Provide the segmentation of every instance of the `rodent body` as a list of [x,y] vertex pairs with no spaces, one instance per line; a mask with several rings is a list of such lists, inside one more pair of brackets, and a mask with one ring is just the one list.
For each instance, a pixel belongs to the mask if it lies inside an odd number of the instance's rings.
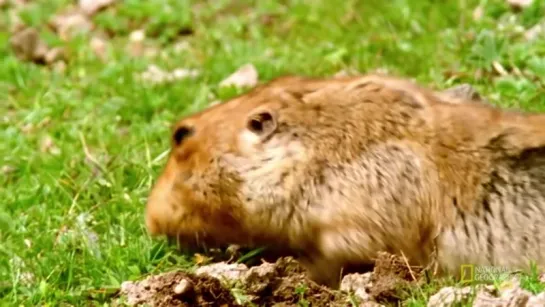
[[532,260],[542,269],[545,265],[545,115],[502,110],[485,103],[474,103],[475,99],[442,95],[404,79],[379,75],[330,79],[286,77],[277,79],[229,101],[185,118],[176,124],[170,157],[149,198],[146,211],[146,225],[151,234],[175,237],[188,246],[239,244],[245,246],[270,246],[300,251],[302,262],[315,281],[333,286],[337,285],[342,268],[348,265],[371,264],[379,251],[403,254],[411,264],[427,265],[434,262],[441,273],[458,274],[462,264],[493,265],[526,270]]

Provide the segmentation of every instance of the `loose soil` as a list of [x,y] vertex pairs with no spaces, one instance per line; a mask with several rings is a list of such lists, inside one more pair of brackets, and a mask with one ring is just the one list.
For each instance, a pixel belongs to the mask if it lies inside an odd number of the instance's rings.
[[[174,306],[331,306],[350,306],[355,302],[357,307],[363,301],[347,291],[335,290],[319,285],[308,279],[304,270],[297,261],[290,257],[283,257],[272,263],[266,262],[249,268],[242,264],[230,264],[226,262],[218,262],[198,268],[194,273],[178,271],[166,273],[135,282],[126,282],[122,287],[121,293],[129,305]],[[361,291],[368,294],[364,299],[366,306],[395,305],[404,298],[402,290],[418,282],[422,270],[418,268],[409,268],[401,258],[382,252],[378,258],[369,283]],[[361,285],[349,288],[361,287]]]

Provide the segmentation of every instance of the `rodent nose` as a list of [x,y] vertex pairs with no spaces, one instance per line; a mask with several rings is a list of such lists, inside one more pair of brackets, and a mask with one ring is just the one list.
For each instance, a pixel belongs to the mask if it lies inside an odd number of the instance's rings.
[[156,235],[160,234],[160,229],[159,225],[157,221],[152,215],[148,214],[147,213],[145,219],[145,223],[148,233],[151,235]]
[[159,235],[164,233],[168,228],[172,214],[168,201],[168,178],[162,175],[152,188],[147,200],[145,207],[145,224],[149,234],[154,235]]
[[161,234],[161,225],[165,223],[163,215],[164,208],[161,208],[161,204],[157,198],[157,193],[154,188],[150,194],[146,203],[145,212],[145,223],[147,230],[150,235],[157,235]]

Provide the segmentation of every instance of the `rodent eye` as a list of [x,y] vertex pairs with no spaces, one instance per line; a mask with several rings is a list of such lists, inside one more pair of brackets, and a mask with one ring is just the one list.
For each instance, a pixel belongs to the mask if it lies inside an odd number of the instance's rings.
[[175,131],[173,135],[173,139],[176,145],[180,145],[183,140],[194,133],[194,129],[186,126],[179,126]]

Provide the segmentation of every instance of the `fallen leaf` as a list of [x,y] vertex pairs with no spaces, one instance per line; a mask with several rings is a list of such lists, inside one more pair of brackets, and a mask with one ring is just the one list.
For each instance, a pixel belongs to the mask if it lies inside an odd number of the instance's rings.
[[203,265],[209,263],[212,259],[212,258],[204,256],[204,255],[197,253],[195,253],[193,258],[195,264],[199,265]]
[[93,15],[103,9],[114,4],[116,0],[79,0],[79,7],[85,14],[90,15],[88,16]]
[[220,87],[224,87],[233,86],[241,88],[244,87],[253,87],[257,85],[258,79],[258,73],[256,69],[253,64],[246,64],[222,81],[219,83]]
[[492,65],[496,72],[498,73],[502,76],[504,76],[508,75],[508,73],[505,69],[499,62],[495,61],[493,61]]

